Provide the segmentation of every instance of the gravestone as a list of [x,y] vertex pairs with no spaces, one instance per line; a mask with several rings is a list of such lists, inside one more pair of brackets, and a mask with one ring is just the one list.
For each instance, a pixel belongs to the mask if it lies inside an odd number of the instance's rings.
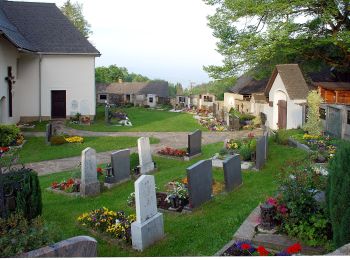
[[52,126],[52,124],[50,123],[46,125],[46,140],[45,138],[46,144],[50,144],[50,140],[52,136],[53,131]]
[[100,192],[100,184],[97,178],[97,171],[96,152],[94,149],[90,148],[86,148],[86,149],[82,151],[81,177],[80,192],[82,196],[91,196],[98,195]]
[[111,187],[114,185],[112,184],[117,184],[126,181],[130,179],[130,152],[129,148],[124,150],[120,150],[112,153],[111,156],[111,162],[112,170],[111,172],[112,176],[106,176],[105,181],[107,187]]
[[217,117],[218,109],[218,105],[215,103],[213,103],[213,115],[215,119]]
[[152,172],[155,168],[151,153],[150,142],[148,137],[142,137],[138,139],[138,150],[139,160],[140,166],[139,164],[141,174],[147,174]]
[[132,245],[134,249],[142,251],[146,248],[153,244],[164,237],[164,229],[163,214],[158,212],[157,207],[157,203],[155,187],[155,180],[154,176],[148,175],[143,175],[134,183],[135,189],[136,221],[131,224]]
[[190,206],[192,208],[196,208],[205,202],[211,200],[212,190],[212,186],[213,182],[212,177],[212,164],[211,160],[203,160],[187,168],[187,173],[188,187]]
[[264,132],[265,144],[265,160],[267,160],[268,154],[268,132],[266,131]]
[[223,163],[224,174],[225,188],[228,192],[233,190],[237,188],[242,185],[241,163],[241,162],[239,153],[238,155],[237,153],[236,155],[228,157]]
[[266,138],[263,136],[262,136],[257,140],[256,149],[256,169],[261,170],[264,165],[267,157],[266,156]]
[[202,134],[201,130],[196,130],[196,131],[188,135],[188,156],[190,157],[194,156],[202,154],[201,153]]

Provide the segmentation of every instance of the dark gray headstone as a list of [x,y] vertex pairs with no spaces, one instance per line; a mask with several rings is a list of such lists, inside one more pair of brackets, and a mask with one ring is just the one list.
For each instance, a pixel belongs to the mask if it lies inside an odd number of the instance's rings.
[[265,160],[267,160],[268,154],[268,133],[269,132],[265,131],[263,137],[264,135],[265,141]]
[[236,153],[236,155],[228,157],[223,163],[224,174],[225,186],[226,191],[231,191],[238,187],[242,184],[241,165],[240,155]]
[[188,135],[188,153],[190,157],[201,153],[201,152],[202,132],[200,130],[196,130],[196,131]]
[[263,136],[262,136],[257,140],[256,149],[256,168],[260,170],[264,165],[266,160],[266,138]]
[[50,142],[50,138],[51,140],[53,130],[52,128],[52,124],[50,123],[46,125],[46,139],[45,139],[47,144],[51,143]]
[[124,150],[120,150],[111,154],[112,177],[106,177],[105,182],[110,184],[117,183],[130,179],[130,152],[129,148]]
[[203,160],[187,168],[188,189],[189,193],[190,207],[195,209],[205,202],[211,200],[212,190],[212,186],[213,182],[212,177],[212,164],[211,160]]
[[213,116],[216,118],[217,117],[218,107],[216,103],[213,103]]
[[232,130],[240,130],[240,123],[239,118],[235,116],[229,115],[229,129]]

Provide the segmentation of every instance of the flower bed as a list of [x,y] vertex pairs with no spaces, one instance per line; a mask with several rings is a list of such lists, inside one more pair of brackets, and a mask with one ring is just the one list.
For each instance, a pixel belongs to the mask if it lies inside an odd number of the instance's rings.
[[71,136],[73,137],[69,137],[65,138],[66,142],[69,143],[83,143],[84,141],[83,137],[77,136]]
[[91,212],[84,213],[77,218],[78,222],[83,226],[102,233],[102,234],[106,234],[115,239],[123,241],[129,244],[131,243],[131,223],[137,220],[135,214],[128,215],[122,211],[113,211],[103,206],[102,208],[90,211]]
[[177,149],[169,147],[166,147],[164,148],[159,151],[158,150],[158,154],[171,157],[178,157],[180,158],[186,156],[187,152],[184,150]]
[[51,185],[51,189],[56,190],[63,191],[67,193],[75,193],[80,192],[80,180],[71,178],[67,180],[65,180],[59,183],[57,182],[53,182]]
[[237,241],[222,253],[221,256],[289,256],[294,255],[300,253],[301,249],[301,247],[299,243],[297,243],[291,246],[280,252],[275,252],[271,250],[267,250],[265,247],[261,246],[255,246],[248,241]]
[[254,161],[255,159],[256,142],[257,142],[252,133],[249,133],[247,138],[244,138],[240,140],[231,139],[226,142],[225,144],[225,148],[220,151],[219,154],[219,158],[224,159],[227,155],[231,154],[240,154],[241,160],[244,161]]
[[310,135],[305,133],[306,134],[298,134],[291,136],[291,138],[308,147],[309,147],[312,152],[311,155],[311,159],[315,162],[320,163],[324,163],[328,161],[332,158],[333,158],[336,152],[336,139],[332,138],[329,136],[322,135],[318,136],[314,135]]

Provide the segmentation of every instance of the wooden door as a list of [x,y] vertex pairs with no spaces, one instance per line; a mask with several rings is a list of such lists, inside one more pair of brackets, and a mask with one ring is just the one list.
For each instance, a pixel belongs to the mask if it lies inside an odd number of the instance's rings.
[[283,100],[279,100],[278,103],[278,128],[281,129],[286,129],[287,125],[287,102]]
[[66,91],[64,90],[54,90],[56,91],[51,91],[51,117],[54,118],[66,118]]

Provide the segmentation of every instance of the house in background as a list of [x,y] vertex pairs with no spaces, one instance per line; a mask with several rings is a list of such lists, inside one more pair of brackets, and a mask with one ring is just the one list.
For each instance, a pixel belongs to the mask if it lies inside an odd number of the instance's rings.
[[106,94],[108,99],[108,103],[119,104],[124,104],[131,103],[137,106],[146,106],[155,107],[161,104],[168,104],[170,103],[168,82],[164,81],[150,81],[148,82],[135,82],[113,83],[108,85],[103,93],[97,93],[98,99],[100,99],[102,95]]
[[255,113],[255,107],[253,112],[252,110],[251,99],[254,94],[260,94],[264,93],[265,88],[268,81],[268,79],[257,80],[248,74],[244,74],[244,75],[238,78],[236,84],[231,88],[229,92],[224,93],[224,105],[229,112],[232,107],[242,113]]
[[100,56],[98,50],[93,46],[89,42],[60,11],[54,4],[48,3],[16,2],[0,0],[0,7],[0,123],[16,123],[20,121],[48,120],[54,118],[66,118],[79,112],[83,115],[93,117],[95,113],[95,57]]
[[105,83],[96,83],[96,94],[97,92],[96,99],[96,103],[99,104],[104,104],[108,101],[109,97],[109,95],[106,91],[107,88],[109,84]]
[[291,129],[301,127],[305,120],[305,111],[306,101],[309,90],[309,88],[300,69],[298,64],[284,64],[276,66],[268,82],[265,90],[265,94],[268,98],[269,103],[264,106],[264,112],[268,118],[266,123],[269,128],[273,130],[282,129]]
[[198,108],[201,109],[205,109],[212,110],[214,102],[216,101],[216,99],[215,95],[208,93],[204,94],[199,95],[198,104]]

